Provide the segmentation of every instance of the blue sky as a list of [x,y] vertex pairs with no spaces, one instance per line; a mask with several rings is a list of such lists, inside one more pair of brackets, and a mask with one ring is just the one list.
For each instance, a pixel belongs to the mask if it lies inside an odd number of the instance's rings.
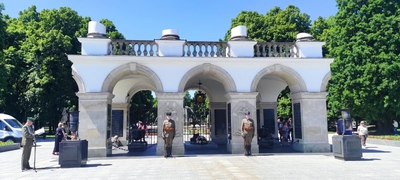
[[267,0],[204,0],[198,1],[184,0],[125,0],[121,1],[89,0],[2,0],[5,6],[4,14],[8,14],[12,17],[17,17],[19,12],[27,8],[32,5],[36,5],[38,11],[62,7],[69,7],[76,11],[82,16],[89,16],[96,21],[106,18],[114,22],[117,28],[127,39],[146,40],[157,39],[161,37],[161,33],[163,29],[178,29],[181,38],[193,41],[216,41],[224,36],[230,26],[231,19],[236,17],[241,10],[254,11],[264,14],[276,5],[284,9],[291,4],[300,8],[301,12],[309,14],[312,20],[316,20],[318,16],[326,17],[337,14],[336,0],[283,0],[279,1]]

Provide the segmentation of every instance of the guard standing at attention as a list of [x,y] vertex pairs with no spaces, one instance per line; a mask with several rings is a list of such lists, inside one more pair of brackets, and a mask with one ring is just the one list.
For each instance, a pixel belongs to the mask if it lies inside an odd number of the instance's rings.
[[254,136],[254,122],[250,117],[250,113],[251,112],[247,111],[245,113],[245,119],[242,120],[241,128],[242,134],[243,139],[244,137],[244,155],[247,156],[251,155],[251,146],[252,140]]
[[175,121],[171,119],[171,112],[167,112],[166,114],[167,118],[163,123],[163,131],[162,138],[164,139],[164,143],[165,149],[164,157],[172,157],[171,152],[172,154],[172,146],[173,140],[175,136],[176,131],[175,130]]
[[27,121],[23,127],[22,128],[22,139],[21,144],[23,147],[21,162],[21,167],[22,171],[32,169],[29,164],[29,160],[31,155],[31,149],[33,145],[34,141],[34,136],[35,136],[34,132],[34,128],[33,126],[34,120],[32,117],[28,117],[27,120]]

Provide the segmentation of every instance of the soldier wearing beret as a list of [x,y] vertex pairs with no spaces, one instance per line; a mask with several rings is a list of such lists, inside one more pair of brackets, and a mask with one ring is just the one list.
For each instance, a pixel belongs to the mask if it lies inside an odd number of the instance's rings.
[[28,116],[27,121],[23,127],[22,128],[22,139],[21,144],[23,147],[21,162],[21,167],[22,171],[32,169],[29,164],[29,160],[31,155],[31,149],[33,145],[34,141],[35,134],[33,125],[34,121],[35,120],[31,117],[29,117]]
[[250,117],[250,112],[248,111],[245,112],[245,117],[242,121],[241,128],[242,137],[244,138],[244,155],[247,156],[251,155],[251,146],[252,140],[254,136],[254,122]]
[[173,140],[175,136],[176,131],[175,130],[175,121],[171,119],[171,112],[167,112],[166,114],[167,118],[163,123],[163,129],[162,138],[164,139],[164,143],[165,149],[164,157],[172,157],[171,152],[172,154],[172,146]]

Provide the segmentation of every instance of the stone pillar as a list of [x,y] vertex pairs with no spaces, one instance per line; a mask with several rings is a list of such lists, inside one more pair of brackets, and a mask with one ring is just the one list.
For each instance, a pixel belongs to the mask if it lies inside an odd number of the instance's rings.
[[325,92],[300,92],[291,94],[294,129],[293,130],[295,141],[293,147],[296,151],[307,152],[330,152],[330,145],[328,140],[327,121],[326,97],[328,93]]
[[162,35],[161,39],[155,41],[158,45],[158,56],[163,57],[182,57],[183,55],[183,46],[186,41],[187,40],[180,40],[178,30],[174,29],[166,29],[162,31]]
[[[219,110],[220,109],[225,110],[225,115],[226,113],[226,102],[210,102],[209,104],[209,108],[211,112],[211,138],[214,143],[219,144],[226,144],[227,138],[227,128],[226,119],[224,120],[225,124],[225,129],[224,134],[217,134],[216,136],[216,127],[220,127],[216,124],[216,117],[215,110]],[[221,130],[218,131],[221,132]]]
[[[113,103],[112,106],[112,110],[122,110],[123,112],[123,125],[122,123],[123,129],[123,136],[121,137],[119,137],[119,139],[123,145],[127,145],[129,134],[128,135],[129,130],[128,119],[128,109],[130,104],[128,103]],[[113,133],[112,133],[113,135],[115,134]]]
[[77,93],[79,100],[79,131],[78,131],[80,139],[86,139],[88,142],[88,157],[105,157],[112,154],[112,148],[110,140],[111,132],[111,107],[112,99],[114,95],[108,92],[102,93]]
[[292,48],[292,50],[295,54],[295,57],[298,58],[322,58],[323,56],[322,50],[322,46],[325,45],[325,42],[315,41],[315,40],[312,35],[311,35],[307,33],[299,33],[296,37],[296,46]]
[[[270,128],[274,128],[270,130],[274,130],[271,132],[274,132],[273,136],[274,138],[278,138],[278,134],[277,129],[278,129],[277,118],[278,120],[277,113],[277,107],[278,103],[276,102],[261,102],[259,103],[260,117],[260,128],[264,125],[269,126],[269,124],[264,124],[264,109],[272,109],[274,112],[274,117],[273,119],[274,123],[273,127],[267,127]],[[273,120],[271,120],[267,119],[268,122]]]
[[231,37],[229,41],[228,40],[229,48],[229,57],[233,57],[250,58],[254,57],[254,45],[258,43],[256,41],[248,40],[247,37],[247,31],[246,26],[238,26],[231,29]]
[[[244,113],[247,111],[250,111],[250,116],[254,121],[256,127],[257,127],[256,114],[256,98],[259,92],[241,93],[234,92],[230,92],[225,95],[228,101],[226,102],[231,104],[231,140],[228,140],[227,151],[233,154],[243,154],[244,150],[244,141],[241,135],[241,122],[245,117]],[[257,140],[257,129],[255,129],[255,134],[252,143],[251,153],[258,153],[259,151]]]
[[78,40],[81,44],[81,54],[84,55],[106,55],[110,54],[111,50],[110,49],[110,45],[111,39],[107,38],[106,35],[106,27],[102,24],[95,21],[90,21],[88,25],[88,33],[86,38],[82,37],[78,38]]
[[184,117],[183,98],[186,93],[156,93],[157,98],[158,102],[158,126],[157,151],[157,155],[164,155],[164,141],[162,138],[162,130],[163,122],[166,118],[166,112],[172,112],[172,118],[175,122],[176,126],[176,135],[173,141],[172,155],[184,155],[185,153],[183,138]]

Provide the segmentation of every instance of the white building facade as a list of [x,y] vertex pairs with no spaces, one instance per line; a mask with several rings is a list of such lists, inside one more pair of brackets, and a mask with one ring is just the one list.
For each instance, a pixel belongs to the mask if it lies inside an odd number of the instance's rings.
[[[150,90],[155,93],[158,101],[158,132],[161,132],[162,123],[166,112],[172,112],[172,117],[176,122],[176,137],[173,143],[173,154],[182,156],[185,152],[183,134],[184,111],[183,100],[186,91],[190,89],[197,89],[199,80],[202,82],[202,91],[206,92],[210,102],[209,106],[211,111],[211,136],[214,143],[227,143],[227,151],[234,154],[243,154],[243,139],[240,134],[240,124],[245,111],[250,111],[253,119],[257,120],[257,127],[268,126],[277,133],[277,97],[285,87],[289,86],[291,93],[295,140],[294,149],[301,152],[330,152],[330,147],[327,134],[326,85],[330,78],[330,65],[334,59],[322,58],[322,48],[324,42],[314,41],[308,34],[300,33],[297,42],[287,42],[281,43],[267,42],[261,43],[247,39],[246,27],[240,26],[232,29],[231,38],[228,42],[200,42],[183,40],[179,38],[178,31],[172,29],[164,30],[160,39],[146,41],[124,40],[113,40],[105,37],[105,28],[102,24],[92,21],[89,25],[88,37],[78,39],[82,44],[82,55],[68,55],[69,60],[73,61],[73,76],[79,88],[77,95],[79,99],[79,137],[89,141],[89,157],[105,157],[112,153],[110,139],[113,134],[111,126],[112,110],[120,110],[123,117],[123,135],[122,139],[126,139],[128,132],[127,116],[131,97],[137,92],[143,90]],[[158,134],[157,154],[162,156],[164,147],[162,138]],[[252,152],[257,154],[258,150],[257,140],[255,135],[252,146]],[[228,133],[232,135],[228,141]]]

